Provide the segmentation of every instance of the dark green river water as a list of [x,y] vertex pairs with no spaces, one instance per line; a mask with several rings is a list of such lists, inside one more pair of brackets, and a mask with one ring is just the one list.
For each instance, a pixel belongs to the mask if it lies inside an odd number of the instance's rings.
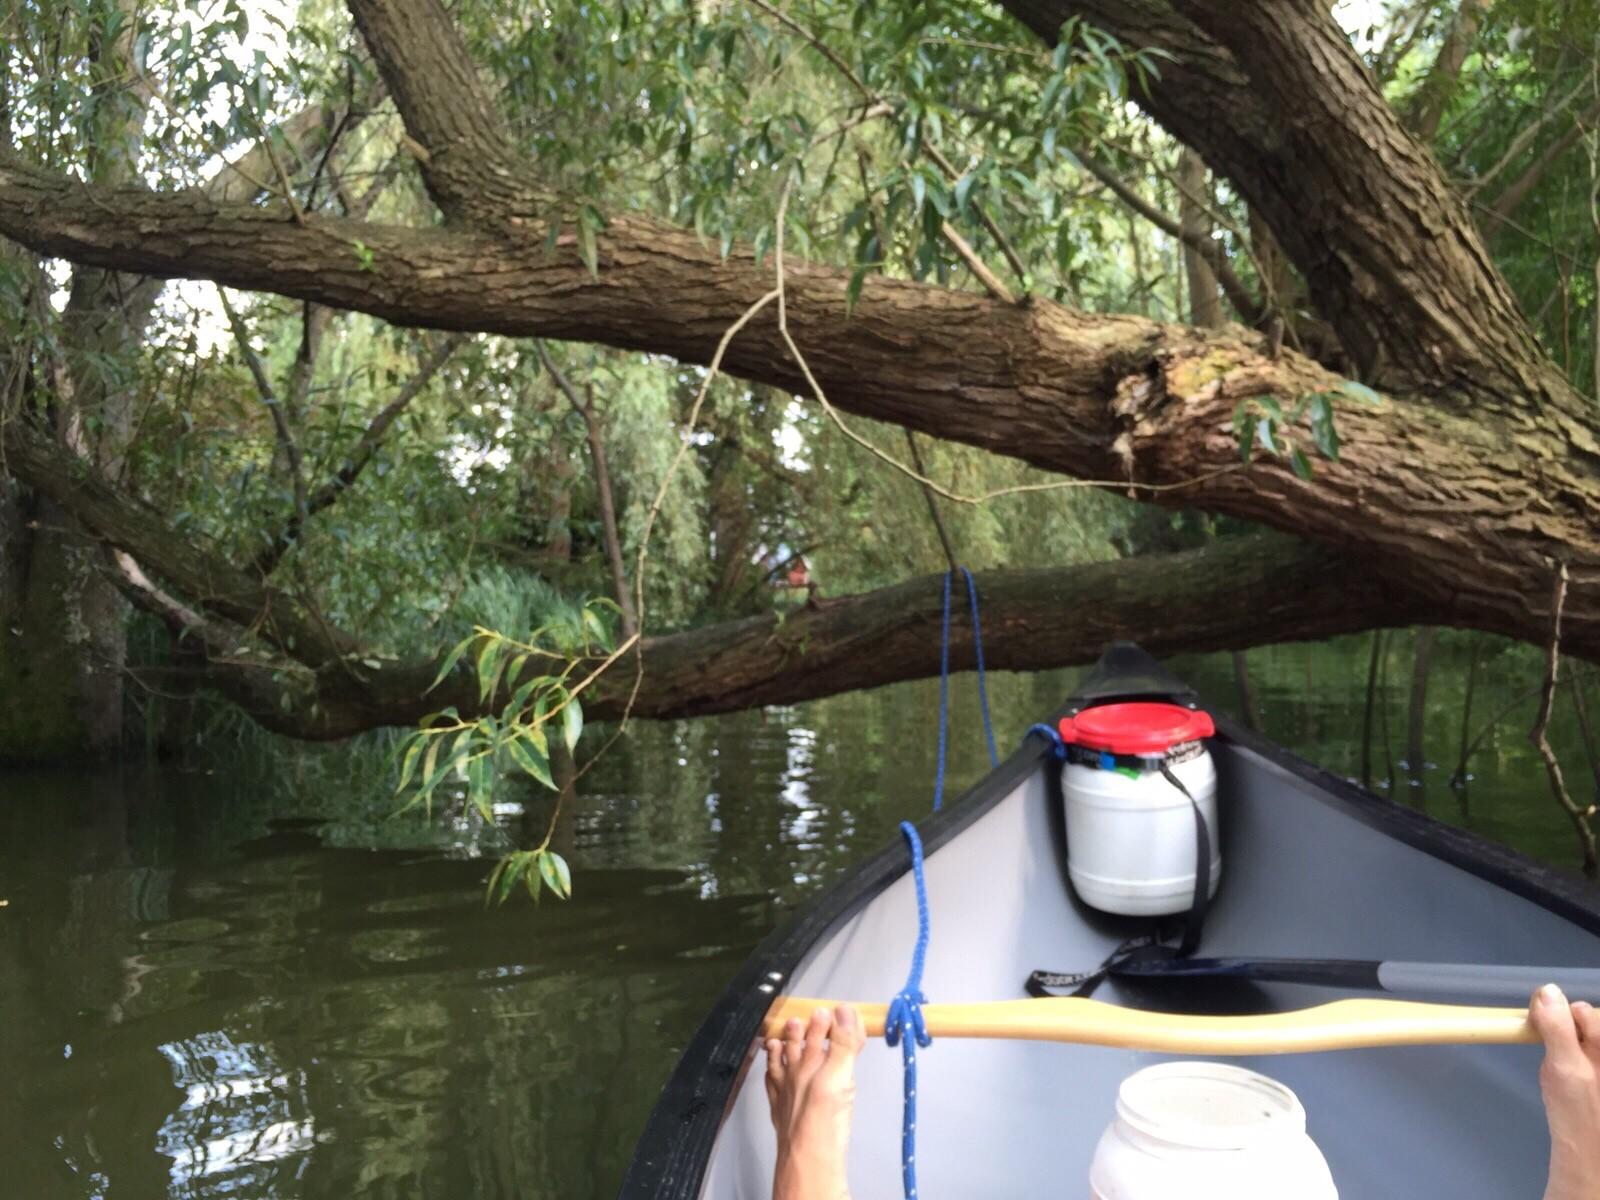
[[[929,806],[938,685],[921,683],[770,712],[638,728],[590,773],[556,840],[574,864],[575,898],[485,910],[481,885],[497,854],[543,819],[545,800],[507,795],[500,826],[393,816],[392,780],[376,752],[210,751],[208,769],[0,775],[0,1196],[30,1199],[195,1197],[291,1200],[609,1196],[614,1193],[648,1110],[677,1055],[742,956],[792,908]],[[1561,865],[1576,866],[1573,835],[1527,742],[1538,653],[1483,641],[1471,731],[1509,703],[1512,712],[1474,756],[1466,789],[1447,786],[1459,752],[1471,639],[1444,633],[1435,649],[1419,748],[1408,747],[1413,635],[1392,634],[1368,757],[1378,790]],[[1262,722],[1269,735],[1345,775],[1360,773],[1369,638],[1251,652],[1249,663]],[[990,680],[1002,747],[1060,702],[1076,672]],[[986,763],[970,677],[958,679],[951,778],[971,783]],[[1566,694],[1550,732],[1580,803],[1594,798],[1594,776]],[[1222,710],[1238,704],[1230,659],[1222,655],[1174,664]]]

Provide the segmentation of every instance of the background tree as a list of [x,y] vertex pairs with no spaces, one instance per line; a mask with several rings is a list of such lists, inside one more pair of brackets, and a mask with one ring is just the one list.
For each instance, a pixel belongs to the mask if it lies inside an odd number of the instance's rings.
[[[1018,668],[1085,660],[1113,635],[1165,649],[1229,647],[1426,619],[1542,640],[1555,561],[1568,564],[1566,645],[1591,656],[1597,644],[1596,414],[1580,383],[1592,361],[1593,285],[1562,254],[1595,262],[1588,96],[1568,44],[1592,45],[1595,15],[1582,5],[1406,6],[1352,38],[1313,0],[1266,4],[936,3],[888,13],[834,3],[616,6],[539,14],[350,0],[349,15],[314,5],[252,56],[248,16],[127,15],[80,0],[26,8],[8,67],[10,148],[0,154],[0,231],[23,248],[8,311],[20,333],[5,428],[6,465],[26,503],[59,505],[94,579],[110,579],[173,639],[135,678],[219,690],[270,727],[311,738],[412,721],[433,707],[496,713],[507,697],[458,671],[428,690],[461,627],[534,628],[543,609],[618,590],[617,554],[645,596],[637,670],[609,672],[585,699],[592,716],[707,712],[889,682],[935,668],[938,581],[891,582],[944,560],[892,425],[932,435],[923,480],[964,498],[1028,487],[982,507],[944,505],[963,557],[983,573],[993,662]],[[52,362],[79,333],[53,305],[52,255],[123,276],[196,278],[280,298],[238,301],[232,349],[211,348],[216,312],[173,312],[117,352],[146,405],[117,455],[74,439]],[[589,468],[550,489],[531,467],[570,445],[526,337],[610,346],[584,372],[600,371],[615,537]],[[120,97],[164,96],[138,127],[139,178],[95,175],[83,123],[107,110],[72,89],[121,37],[130,64],[105,84]],[[841,601],[777,618],[751,564],[798,549]],[[562,543],[529,495],[567,506],[567,598],[530,578],[529,537]],[[1186,327],[1184,255],[1211,268],[1234,325]],[[222,152],[260,154],[249,198],[174,186],[219,179]],[[84,740],[64,722],[52,738],[10,737],[7,755]],[[322,113],[320,144],[299,151],[289,132],[308,110]],[[1192,197],[1195,155],[1217,174],[1214,196]],[[95,395],[84,425],[116,427],[114,406]],[[1179,510],[1179,527],[1141,515],[1129,499]],[[1563,263],[1554,301],[1531,263]],[[1064,474],[1105,490],[1042,490]],[[1564,240],[1517,220],[1538,210]],[[1171,558],[1118,557],[1160,545]]]

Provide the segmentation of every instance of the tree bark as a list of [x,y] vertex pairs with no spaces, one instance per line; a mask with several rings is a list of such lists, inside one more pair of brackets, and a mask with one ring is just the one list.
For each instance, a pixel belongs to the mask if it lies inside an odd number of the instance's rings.
[[1463,374],[1478,376],[1514,397],[1548,389],[1571,409],[1576,401],[1556,372],[1538,368],[1544,360],[1510,290],[1494,267],[1464,206],[1423,144],[1403,127],[1330,12],[1316,0],[1241,5],[1234,0],[1151,0],[1133,5],[1116,0],[1006,0],[1004,6],[1051,43],[1067,17],[1086,18],[1130,45],[1158,48],[1175,57],[1137,98],[1149,114],[1231,180],[1251,206],[1259,210],[1307,281],[1314,306],[1332,322],[1366,380],[1400,390],[1434,390]]
[[1482,18],[1489,8],[1489,0],[1462,0],[1429,72],[1408,106],[1408,122],[1415,135],[1424,142],[1431,142],[1437,133],[1440,123],[1454,96],[1463,66],[1474,45]]
[[[1067,568],[974,573],[985,607],[983,650],[988,669],[1030,671],[1089,662],[1112,640],[1135,639],[1156,655],[1237,648],[1353,632],[1407,614],[1407,598],[1390,593],[1379,577],[1338,554],[1266,533],[1230,539],[1202,549]],[[810,699],[938,674],[943,573],[775,617],[762,615],[644,639],[639,658],[644,675],[630,713],[643,718],[690,717]],[[465,665],[432,692],[425,692],[438,669],[431,660],[360,671],[361,683],[342,671],[318,672],[315,689],[284,693],[266,672],[217,671],[209,679],[266,727],[301,738],[331,739],[383,725],[407,725],[451,703],[464,714],[492,712],[505,697],[479,698],[476,680]],[[591,720],[616,719],[626,710],[636,675],[629,657],[599,679],[582,698]],[[951,630],[951,668],[968,671],[976,665],[970,630],[958,622]]]
[[1218,277],[1209,258],[1199,247],[1212,242],[1212,224],[1199,198],[1207,193],[1207,175],[1205,163],[1192,149],[1185,147],[1180,154],[1178,168],[1180,227],[1188,295],[1189,320],[1192,325],[1208,328],[1221,327],[1225,321],[1218,289]]
[[618,606],[622,639],[631,638],[638,630],[638,620],[628,582],[623,549],[618,527],[614,495],[605,447],[602,421],[595,410],[592,391],[584,399],[541,344],[537,352],[541,362],[583,423],[593,472],[602,524],[603,547],[611,575],[614,595]]
[[[1124,316],[1090,316],[1037,299],[1026,308],[905,281],[871,277],[852,316],[844,308],[848,272],[802,263],[788,277],[789,317],[819,381],[840,408],[1020,458],[1049,470],[1126,483],[1138,496],[1247,518],[1360,552],[1439,607],[1434,622],[1468,625],[1536,642],[1543,628],[1542,562],[1562,557],[1572,565],[1571,647],[1592,656],[1600,646],[1599,443],[1591,413],[1573,415],[1536,386],[1512,397],[1463,376],[1452,393],[1391,395],[1379,406],[1340,401],[1341,459],[1302,481],[1281,460],[1261,457],[1241,469],[1231,428],[1235,407],[1261,394],[1291,398],[1342,387],[1340,379],[1290,351],[1271,356],[1266,339],[1232,327],[1208,333]],[[736,247],[724,261],[690,234],[642,217],[617,215],[601,239],[601,279],[593,279],[570,245],[546,255],[538,223],[501,234],[469,229],[412,230],[312,217],[302,226],[267,208],[227,206],[132,188],[98,193],[12,161],[0,166],[0,230],[42,252],[178,275],[214,277],[423,325],[593,340],[705,362],[730,321],[764,294],[773,280],[748,248]],[[732,341],[724,364],[736,373],[796,390],[807,387],[765,312]],[[369,270],[348,251],[356,239],[374,254]],[[1530,386],[1547,377],[1527,362]]]

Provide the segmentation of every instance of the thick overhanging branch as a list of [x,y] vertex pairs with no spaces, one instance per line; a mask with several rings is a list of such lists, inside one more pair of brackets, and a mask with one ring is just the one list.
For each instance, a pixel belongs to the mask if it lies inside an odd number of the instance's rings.
[[[1049,470],[1115,483],[1135,496],[1250,518],[1360,556],[1436,607],[1430,619],[1540,638],[1547,559],[1567,561],[1574,583],[1568,623],[1582,640],[1600,625],[1600,441],[1593,416],[1537,350],[1467,219],[1426,151],[1401,126],[1320,4],[1236,5],[1218,0],[1124,4],[1013,1],[1012,7],[1049,37],[1074,12],[1107,25],[1129,45],[1160,46],[1177,56],[1145,99],[1148,109],[1233,180],[1268,219],[1346,341],[1393,394],[1377,407],[1339,397],[1339,379],[1239,328],[1200,332],[1129,317],[1084,314],[1041,300],[1007,306],[978,295],[876,276],[849,313],[846,270],[794,264],[785,283],[788,321],[819,385],[838,408],[1019,458]],[[351,0],[450,225],[421,231],[219,202],[198,194],[160,195],[139,188],[91,189],[0,155],[0,232],[40,252],[116,269],[208,279],[372,314],[401,324],[591,341],[704,363],[733,321],[773,289],[772,269],[742,245],[723,258],[687,231],[643,215],[617,214],[599,240],[598,274],[584,267],[571,235],[546,248],[548,229],[459,36],[432,0]],[[1311,393],[1335,394],[1343,453],[1304,480],[1273,456],[1238,465],[1232,420],[1270,395],[1289,408]],[[768,309],[733,338],[724,366],[743,377],[799,392],[807,389]]]
[[[114,491],[69,454],[12,428],[6,439],[7,460],[19,476],[63,505],[110,548],[109,562],[124,592],[171,627],[185,653],[178,672],[222,692],[264,726],[296,737],[331,740],[386,725],[411,725],[428,713],[453,704],[465,716],[497,711],[505,696],[480,697],[476,678],[464,664],[435,688],[440,655],[402,661],[311,620],[294,600],[230,567],[215,550],[187,539],[130,497]],[[1412,623],[1430,613],[1424,601],[1348,555],[1271,533],[1222,540],[1199,550],[1063,568],[976,573],[983,608],[985,659],[993,669],[1033,670],[1091,661],[1109,640],[1136,639],[1156,653],[1238,648],[1280,641],[1320,638],[1380,625]],[[768,614],[645,639],[640,650],[641,687],[633,698],[635,660],[628,658],[599,679],[583,700],[591,719],[619,718],[626,709],[648,718],[691,716],[802,701],[938,673],[943,577],[929,576],[873,592],[810,604],[781,618]],[[951,665],[971,670],[975,657],[971,628],[959,621],[952,634]]]
[[349,9],[400,112],[430,195],[450,222],[502,221],[510,214],[531,212],[536,193],[527,183],[527,165],[514,150],[505,117],[485,90],[452,18],[440,3],[406,0],[350,0]]
[[[1200,550],[1064,568],[975,573],[984,613],[984,655],[990,669],[1030,671],[1090,662],[1113,639],[1135,639],[1155,653],[1239,648],[1416,621],[1423,608],[1344,556],[1273,533],[1223,540]],[[815,699],[843,692],[938,675],[943,576],[931,576],[789,613],[781,622],[769,614],[646,639],[641,648],[643,680],[631,712],[645,718],[688,717]],[[344,672],[322,671],[316,689],[274,686],[269,673],[249,668],[210,671],[210,678],[270,729],[305,739],[331,739],[385,725],[407,725],[450,704],[468,716],[494,710],[501,697],[481,702],[475,677],[465,665],[430,693],[437,662],[431,660],[362,670],[360,684]],[[597,681],[583,699],[591,720],[617,719],[627,707],[636,672],[630,657]],[[956,670],[971,670],[975,662],[970,628],[960,621],[952,631],[951,662]]]
[[[1343,454],[1302,481],[1283,460],[1262,455],[1240,467],[1233,430],[1235,410],[1270,395],[1284,401],[1339,389],[1342,381],[1301,355],[1272,352],[1266,338],[1234,327],[1204,332],[1128,316],[1084,314],[1041,299],[1009,306],[980,295],[881,277],[868,279],[853,314],[846,308],[847,271],[805,263],[790,268],[786,289],[790,325],[829,399],[840,409],[1015,457],[1045,469],[1124,485],[1138,497],[1236,515],[1369,556],[1438,605],[1437,622],[1456,621],[1536,641],[1542,634],[1545,560],[1565,558],[1573,570],[1572,628],[1600,618],[1600,442],[1592,420],[1461,379],[1449,404],[1432,395],[1393,396],[1376,406],[1336,397]],[[771,289],[771,268],[737,245],[725,260],[686,231],[646,217],[617,215],[600,239],[599,276],[592,276],[571,244],[546,250],[544,225],[533,220],[495,234],[474,228],[414,230],[309,215],[303,225],[266,210],[132,188],[95,191],[0,157],[0,231],[41,252],[144,273],[201,277],[366,312],[403,324],[588,341],[705,363],[733,319]],[[724,366],[734,374],[794,391],[808,390],[768,309],[731,341]],[[1531,389],[1546,378],[1526,363]]]
[[[1313,301],[1369,379],[1401,390],[1426,389],[1468,373],[1525,390],[1542,355],[1513,295],[1494,266],[1468,213],[1425,146],[1412,135],[1386,101],[1325,3],[1307,0],[1246,4],[1233,0],[1004,0],[1005,7],[1049,42],[1073,15],[1094,22],[1130,46],[1159,48],[1174,57],[1135,99],[1168,130],[1231,179],[1253,209],[1261,213],[1307,282]],[[1576,410],[1578,402],[1563,385],[1548,385]]]

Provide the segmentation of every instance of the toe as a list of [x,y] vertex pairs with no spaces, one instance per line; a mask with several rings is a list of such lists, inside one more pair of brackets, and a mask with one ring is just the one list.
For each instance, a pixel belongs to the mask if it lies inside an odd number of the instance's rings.
[[859,1053],[865,1043],[865,1027],[858,1010],[853,1005],[840,1005],[834,1011],[834,1031],[832,1037],[832,1045],[836,1051],[844,1051],[848,1057],[853,1057]]
[[804,1027],[800,1021],[792,1018],[786,1022],[784,1029],[784,1066],[790,1070],[798,1069],[802,1060],[802,1052],[804,1048]]
[[833,1016],[833,1029],[827,1061],[821,1074],[833,1083],[848,1083],[853,1077],[856,1060],[865,1042],[865,1032],[863,1023],[857,1010],[853,1006],[842,1005],[835,1009]]
[[1554,984],[1547,984],[1535,993],[1530,1003],[1529,1018],[1544,1043],[1546,1053],[1540,1078],[1548,1086],[1561,1086],[1591,1074],[1592,1068],[1580,1042],[1573,1009],[1559,989]]
[[1600,1013],[1588,1002],[1581,1001],[1571,1004],[1571,1011],[1580,1041],[1586,1055],[1594,1065],[1600,1068]]
[[783,1042],[774,1038],[766,1041],[764,1047],[766,1059],[766,1082],[770,1098],[780,1086],[781,1088],[785,1075],[785,1069],[783,1061]]
[[832,1025],[832,1011],[825,1008],[819,1008],[812,1014],[805,1033],[805,1043],[801,1069],[808,1072],[814,1072],[827,1058],[827,1041]]

